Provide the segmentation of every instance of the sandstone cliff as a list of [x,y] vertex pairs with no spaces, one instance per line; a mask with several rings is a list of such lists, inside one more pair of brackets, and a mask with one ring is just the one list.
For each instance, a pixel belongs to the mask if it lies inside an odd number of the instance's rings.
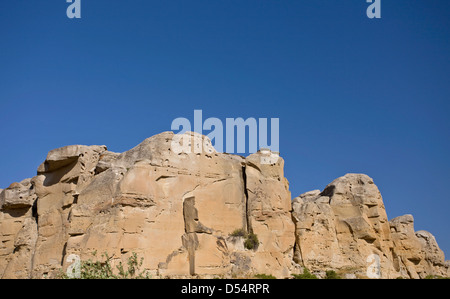
[[[367,175],[349,174],[335,180],[322,191],[311,191],[291,200],[288,182],[283,173],[284,159],[270,159],[270,153],[260,152],[244,157],[216,152],[206,137],[193,133],[186,133],[192,141],[189,145],[193,148],[199,139],[205,147],[201,153],[178,153],[172,150],[173,132],[165,132],[147,139],[136,147],[122,154],[109,152],[105,146],[68,146],[50,151],[34,177],[0,190],[0,278],[34,278],[55,277],[66,270],[72,260],[67,258],[74,254],[85,260],[92,258],[95,252],[106,252],[113,257],[113,263],[124,262],[133,252],[144,258],[143,267],[157,277],[188,277],[195,275],[202,277],[251,277],[258,273],[272,274],[278,277],[288,277],[306,267],[321,276],[325,270],[335,270],[348,277],[422,278],[428,275],[448,276],[448,265],[433,236],[425,231],[414,232],[411,216],[397,217],[389,223],[380,193],[372,180]],[[253,248],[246,248],[243,237],[232,235],[236,230],[256,235],[258,240]]]
[[424,278],[429,275],[448,276],[443,253],[439,248],[433,236],[428,232],[422,231],[414,232],[413,219],[410,215],[401,216],[389,221],[387,216],[380,192],[370,177],[362,174],[348,174],[333,181],[322,192],[318,190],[305,193],[293,200],[293,219],[296,225],[296,233],[295,260],[313,271],[322,272],[327,269],[332,269],[350,277],[389,278],[403,277],[408,278]]

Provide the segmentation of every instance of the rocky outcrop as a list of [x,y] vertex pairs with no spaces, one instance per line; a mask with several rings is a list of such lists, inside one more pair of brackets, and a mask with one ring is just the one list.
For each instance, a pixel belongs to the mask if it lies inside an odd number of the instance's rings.
[[329,184],[322,192],[318,191],[308,192],[293,200],[293,218],[296,225],[296,248],[295,255],[297,261],[314,271],[321,271],[332,269],[367,277],[368,260],[377,255],[382,270],[379,274],[380,278],[391,278],[398,276],[392,265],[392,253],[393,245],[390,236],[389,224],[380,192],[370,177],[358,174],[347,174]]
[[34,186],[29,178],[19,183],[14,183],[4,190],[0,192],[0,277],[12,279],[17,278],[31,278],[32,266],[34,255],[36,242],[38,234],[37,230],[36,195]]
[[[388,221],[381,196],[372,179],[365,175],[349,174],[334,181],[324,189],[308,192],[291,201],[288,180],[283,176],[284,160],[277,155],[266,150],[244,157],[216,152],[207,137],[190,132],[180,136],[169,131],[146,139],[134,148],[123,153],[109,152],[105,146],[68,146],[50,151],[34,177],[12,185],[0,192],[0,278],[32,278],[57,277],[73,264],[74,256],[84,260],[95,258],[96,253],[108,253],[113,264],[124,263],[134,253],[143,258],[143,267],[156,277],[252,277],[258,273],[271,274],[281,278],[300,272],[303,266],[320,275],[326,270],[336,270],[349,277],[393,278],[401,276],[421,279],[427,275],[445,275],[448,265],[433,236],[424,231],[414,232],[411,217],[405,216]],[[247,246],[243,235],[257,236],[251,247]],[[174,145],[180,145],[184,150],[175,149]]]
[[94,179],[96,166],[102,153],[106,151],[106,146],[84,146],[74,145],[53,150],[49,152],[45,161],[37,168],[38,175],[31,180],[35,188],[38,226],[38,235],[33,260],[32,277],[52,277],[60,273],[62,261],[66,253],[67,243],[70,233],[71,221],[70,217],[73,206],[77,204],[78,196]]
[[[32,265],[23,274],[13,265],[17,264],[14,253],[14,237],[18,240],[24,220],[21,216],[14,214],[9,221],[16,223],[7,235],[12,240],[5,243],[5,232],[1,236],[2,242],[10,245],[4,253],[4,265],[18,277],[23,276],[38,278],[56,276],[70,266],[67,257],[74,254],[83,259],[93,258],[94,251],[100,253],[106,252],[113,257],[113,263],[124,262],[133,252],[144,258],[144,267],[157,276],[170,276],[174,277],[196,275],[204,277],[221,276],[243,276],[269,272],[279,276],[289,276],[294,242],[294,225],[290,218],[291,203],[287,180],[283,176],[283,161],[280,157],[273,164],[261,163],[265,154],[257,153],[246,158],[234,155],[217,153],[205,137],[194,133],[186,133],[190,140],[191,153],[172,151],[174,133],[166,132],[147,139],[135,148],[121,154],[109,152],[104,146],[69,146],[51,151],[44,162],[38,169],[38,175],[29,181],[33,187],[33,197],[17,196],[25,191],[9,188],[2,193],[5,199],[2,209],[2,216],[13,206],[20,207],[32,216],[31,205],[36,205],[34,225],[38,228],[31,253]],[[257,234],[258,242],[254,249],[245,249],[243,238],[229,236],[236,228]],[[196,154],[194,148],[200,139],[206,150]],[[0,269],[0,277],[11,277],[4,269]],[[5,219],[1,227],[11,227]]]
[[434,237],[429,233],[424,231],[414,232],[412,215],[407,215],[388,220],[380,192],[371,178],[363,174],[348,174],[333,181],[322,192],[318,190],[305,193],[293,200],[293,217],[296,227],[295,261],[322,276],[325,270],[334,270],[344,276],[367,278],[423,278],[429,275],[437,275],[446,276],[446,270],[443,252],[438,247]]
[[405,215],[394,218],[390,221],[391,233],[395,248],[394,263],[397,271],[399,271],[402,277],[419,278],[424,278],[429,275],[447,276],[448,267],[445,263],[444,253],[440,249],[433,235],[425,230],[414,232],[414,219],[412,215]]

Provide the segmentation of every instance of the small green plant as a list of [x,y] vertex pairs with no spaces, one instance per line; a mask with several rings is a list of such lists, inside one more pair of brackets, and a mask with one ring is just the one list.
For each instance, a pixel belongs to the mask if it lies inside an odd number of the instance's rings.
[[[94,262],[94,261],[90,259],[86,261],[81,261],[81,274],[80,279],[108,279],[115,278],[113,274],[113,269],[110,262],[112,258],[106,252],[101,256],[105,259],[103,262],[98,260]],[[96,256],[96,252],[94,252],[93,256]]]
[[230,236],[235,237],[246,237],[247,234],[245,230],[241,228],[242,229],[237,229],[233,231],[230,235]]
[[270,275],[264,274],[257,274],[256,273],[255,278],[260,279],[276,279],[276,277],[272,275],[268,274]]
[[240,228],[242,229],[237,229],[233,231],[230,235],[230,236],[235,237],[241,237],[245,238],[244,242],[244,246],[245,248],[250,250],[257,249],[259,242],[257,235],[252,232],[251,233],[247,233],[244,229]]
[[341,279],[341,277],[333,270],[327,270],[326,273],[325,279]]
[[255,249],[256,249],[259,243],[259,241],[257,235],[253,233],[249,233],[246,238],[244,242],[244,247],[250,250]]
[[129,257],[127,262],[128,268],[127,270],[124,270],[122,263],[123,262],[119,262],[119,266],[118,264],[117,268],[119,271],[119,278],[124,279],[148,279],[150,278],[150,274],[146,271],[140,271],[140,267],[142,266],[144,258],[142,256],[140,260],[138,260],[137,254],[133,252],[131,256]]
[[[118,266],[116,266],[118,274],[114,273],[111,263],[112,258],[105,252],[102,256],[104,260],[102,261],[98,260],[94,261],[90,259],[86,261],[82,261],[80,267],[80,275],[79,279],[147,279],[151,278],[148,270],[141,271],[140,268],[143,263],[143,257],[139,260],[136,253],[133,252],[131,256],[127,259],[127,270],[120,261]],[[62,274],[62,278],[69,278],[66,274]],[[92,254],[96,257],[96,251]]]
[[316,275],[310,273],[310,271],[305,267],[303,271],[303,274],[293,274],[291,275],[295,278],[293,279],[318,279]]

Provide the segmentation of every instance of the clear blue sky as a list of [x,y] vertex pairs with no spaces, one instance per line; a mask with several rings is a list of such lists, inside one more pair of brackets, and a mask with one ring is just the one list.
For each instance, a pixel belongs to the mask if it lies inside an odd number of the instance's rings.
[[233,118],[280,118],[280,151],[286,162],[285,170],[293,197],[313,189],[322,189],[334,179],[349,172],[366,173],[374,179],[382,193],[389,218],[409,213],[414,214],[416,230],[424,229],[432,232],[449,260],[450,252],[449,216],[450,157],[450,0],[382,0],[382,19],[369,20],[365,13],[368,5],[365,0],[244,0],[186,0],[154,1],[82,0],[82,19],[76,20],[66,18],[66,0],[1,0],[0,5],[0,171],[0,188],[34,175],[49,150],[71,144],[106,144],[111,151],[121,152],[130,149],[146,138],[170,129],[171,121],[178,117],[193,118],[193,109],[202,109],[204,117]]

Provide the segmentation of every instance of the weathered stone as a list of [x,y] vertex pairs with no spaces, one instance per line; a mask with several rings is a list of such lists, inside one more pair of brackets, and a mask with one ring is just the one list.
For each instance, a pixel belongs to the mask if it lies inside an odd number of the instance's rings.
[[416,236],[414,230],[414,219],[412,215],[404,215],[395,218],[390,221],[391,232],[395,247],[394,252],[394,264],[398,272],[399,270],[401,277],[408,277],[416,279],[420,277],[417,271],[416,266],[420,263],[423,258],[423,254],[420,242]]
[[296,243],[295,260],[313,271],[322,269],[332,269],[345,274],[350,272],[361,277],[367,277],[368,261],[373,254],[379,257],[382,278],[394,278],[397,274],[392,265],[392,244],[387,217],[380,193],[370,177],[362,174],[348,174],[335,180],[326,187],[322,192],[316,191],[306,193],[293,200],[293,218],[296,225]]
[[317,190],[308,192],[294,199],[292,216],[296,226],[296,240],[294,260],[314,272],[318,272],[330,269],[347,276],[375,278],[396,278],[400,276],[408,278],[423,278],[429,275],[444,275],[449,267],[445,267],[444,256],[432,235],[425,231],[414,232],[414,220],[412,215],[406,215],[395,218],[388,222],[387,217],[381,195],[370,177],[360,174],[348,174],[335,180],[322,191]]
[[106,150],[106,146],[84,146],[74,145],[53,150],[48,153],[47,158],[38,169],[38,175],[31,180],[36,189],[37,201],[37,216],[39,220],[38,232],[39,232],[35,250],[34,265],[32,276],[37,278],[54,275],[60,272],[61,264],[64,258],[63,253],[65,249],[70,230],[70,225],[69,216],[73,206],[77,203],[79,193],[85,189],[91,182],[94,178],[96,166],[100,156]]
[[439,247],[434,236],[429,232],[422,230],[415,233],[417,238],[418,238],[422,248],[425,253],[424,260],[428,263],[428,267],[427,272],[428,273],[434,269],[438,269],[434,275],[446,275],[444,269],[439,269],[445,267],[445,257],[443,251]]
[[[55,149],[49,152],[45,161],[40,165],[38,169],[38,173],[45,173],[54,171],[63,167],[71,164],[76,161],[81,157],[87,154],[91,154],[93,151],[100,154],[106,151],[106,146],[94,146],[74,145],[66,146],[61,148]],[[95,161],[96,164],[99,161]]]
[[[0,278],[33,278],[56,277],[68,268],[76,256],[83,260],[95,258],[94,253],[108,253],[113,264],[125,263],[133,252],[144,259],[143,268],[158,276],[183,277],[252,277],[258,273],[270,274],[282,278],[301,271],[304,266],[323,277],[326,270],[335,270],[344,277],[395,278],[399,276],[421,278],[431,275],[447,275],[449,267],[433,236],[425,231],[414,232],[412,216],[398,217],[388,222],[381,195],[370,177],[359,174],[348,174],[335,180],[322,191],[316,190],[305,193],[291,201],[288,181],[284,176],[284,161],[279,154],[264,150],[246,157],[216,152],[207,137],[191,132],[176,136],[173,132],[164,132],[145,140],[134,148],[121,154],[107,151],[105,146],[70,146],[50,151],[45,161],[39,167],[37,176],[12,185],[0,192]],[[241,236],[231,235],[239,229]],[[247,244],[252,236],[254,243]]]
[[38,235],[36,219],[29,218],[25,218],[22,225],[15,238],[14,243],[14,250],[10,255],[6,267],[3,272],[3,276],[0,278],[7,279],[16,279],[31,278],[31,274],[33,265],[33,260],[35,245]]
[[252,261],[257,273],[269,273],[278,277],[288,277],[290,274],[290,268],[292,265],[295,227],[291,219],[291,194],[289,190],[289,184],[287,180],[284,176],[284,160],[280,157],[271,164],[267,164],[265,159],[266,153],[258,152],[247,157],[245,167],[245,193],[247,197],[247,231],[256,234],[259,242],[257,248],[252,255]]
[[19,183],[14,183],[0,193],[0,278],[10,279],[19,278],[31,278],[32,264],[37,236],[37,225],[33,209],[36,199],[35,189],[29,178]]
[[416,278],[424,278],[429,275],[447,276],[448,267],[446,266],[444,254],[440,249],[434,237],[431,233],[424,231],[414,232],[414,219],[412,215],[405,215],[394,218],[390,222],[392,237],[395,245],[394,249],[395,257],[394,262],[401,275],[405,277]]
[[97,163],[95,171],[96,173],[97,174],[107,170],[108,169],[112,168],[114,160],[121,154],[108,151],[105,151],[100,155],[98,163]]
[[34,203],[36,199],[36,195],[35,193],[33,184],[31,183],[31,179],[27,179],[19,183],[15,183],[11,184],[8,188],[0,192],[0,209],[16,209],[27,208],[31,207]]
[[[66,253],[76,253],[86,257],[93,251],[107,251],[120,256],[124,252],[133,251],[143,256],[147,268],[161,275],[181,276],[186,275],[230,275],[230,257],[231,253],[227,238],[235,229],[242,228],[247,229],[248,223],[255,223],[253,230],[261,240],[257,250],[248,250],[244,248],[242,253],[252,260],[251,268],[254,273],[268,270],[266,264],[272,265],[275,274],[288,276],[291,260],[288,255],[294,244],[293,226],[290,216],[290,193],[282,172],[282,160],[276,165],[255,166],[260,169],[254,173],[249,168],[259,164],[257,155],[249,158],[249,162],[238,156],[217,153],[212,150],[195,153],[194,147],[199,138],[203,144],[208,144],[206,137],[191,132],[185,133],[191,140],[191,153],[177,153],[171,149],[174,133],[166,132],[148,139],[129,151],[113,157],[108,161],[108,167],[103,167],[88,186],[79,194],[77,203],[72,209]],[[112,248],[119,248],[116,253]],[[250,200],[255,204],[249,205]]]

